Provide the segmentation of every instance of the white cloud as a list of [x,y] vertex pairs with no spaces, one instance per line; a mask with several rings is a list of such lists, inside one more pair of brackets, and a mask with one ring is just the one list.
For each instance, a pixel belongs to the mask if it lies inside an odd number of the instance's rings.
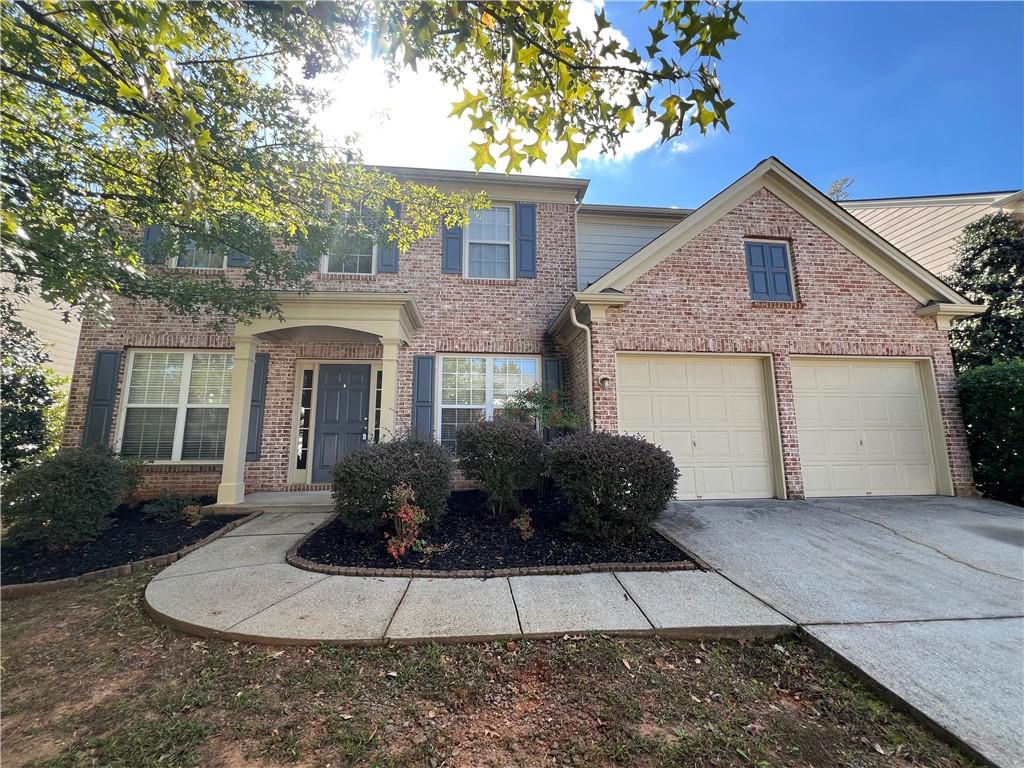
[[[423,67],[420,71],[402,70],[396,82],[389,82],[382,64],[366,56],[355,61],[343,75],[320,78],[314,85],[329,90],[334,101],[315,119],[329,142],[341,143],[353,135],[366,163],[374,164],[473,170],[469,142],[480,137],[472,132],[468,119],[450,116],[452,103],[462,98],[460,88],[443,83],[439,76]],[[638,128],[626,134],[616,154],[603,154],[597,145],[587,146],[580,154],[581,165],[613,166],[627,164],[633,157],[660,144],[660,124]],[[570,175],[581,170],[560,162],[565,146],[556,142],[548,148],[549,160],[523,169],[528,173]],[[574,0],[570,10],[570,22],[587,32],[595,33],[594,12],[604,6],[602,1]],[[628,46],[628,39],[617,30],[610,28],[601,33]],[[690,146],[680,149],[681,141],[671,144],[673,152],[687,151]]]

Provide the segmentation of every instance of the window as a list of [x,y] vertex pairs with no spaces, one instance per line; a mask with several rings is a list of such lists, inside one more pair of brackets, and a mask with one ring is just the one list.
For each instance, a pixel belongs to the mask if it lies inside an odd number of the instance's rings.
[[198,244],[191,240],[186,242],[182,251],[176,256],[175,263],[176,268],[199,269],[224,269],[225,265],[226,252],[222,250],[209,248]]
[[328,250],[322,259],[321,271],[327,274],[374,274],[375,244],[372,234],[348,232],[342,227],[338,227],[332,234]]
[[468,229],[467,245],[466,276],[472,278],[510,279],[512,275],[512,208],[508,206],[496,206],[489,209],[471,211]]
[[745,245],[750,296],[753,301],[791,302],[795,299],[788,247],[785,242],[771,241],[756,242],[748,241]]
[[484,419],[501,417],[507,399],[517,391],[528,389],[539,384],[539,362],[537,358],[452,356],[441,358],[438,436],[442,445],[454,451],[456,434],[461,427]]
[[120,446],[120,453],[127,457],[156,461],[220,461],[223,457],[234,360],[234,353],[185,352],[150,352],[134,351],[130,357],[127,394],[125,399]]

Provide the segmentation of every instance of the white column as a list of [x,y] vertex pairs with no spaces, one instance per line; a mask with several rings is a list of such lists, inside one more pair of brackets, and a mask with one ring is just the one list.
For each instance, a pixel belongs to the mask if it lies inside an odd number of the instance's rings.
[[397,339],[382,339],[383,350],[381,368],[382,375],[381,394],[381,411],[380,420],[381,440],[391,440],[395,435],[395,430],[397,406],[397,374],[398,352],[401,342]]
[[236,337],[234,365],[221,482],[218,489],[217,504],[239,504],[245,499],[245,459],[252,392],[252,383],[255,359],[255,344],[252,337]]

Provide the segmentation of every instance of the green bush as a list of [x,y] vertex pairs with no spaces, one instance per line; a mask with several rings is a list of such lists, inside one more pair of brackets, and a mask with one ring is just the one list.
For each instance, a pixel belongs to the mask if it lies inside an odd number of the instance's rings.
[[165,491],[156,498],[145,502],[141,510],[144,517],[148,520],[160,523],[172,523],[181,521],[186,519],[185,509],[197,505],[197,500],[192,497],[181,497]]
[[5,518],[9,525],[9,535],[12,541],[29,541],[53,551],[69,548],[94,539],[106,526],[108,517],[125,498],[137,487],[138,475],[132,464],[122,461],[108,449],[96,447],[83,449],[67,449],[17,472],[6,485],[4,491]]
[[977,488],[986,496],[1019,504],[1024,502],[1024,357],[1014,360],[971,369],[959,377],[958,384]]
[[491,512],[499,518],[504,518],[520,509],[517,491],[537,485],[544,467],[544,444],[537,430],[530,425],[504,420],[478,422],[462,427],[456,436],[456,451],[459,469],[466,478],[478,484],[487,496]]
[[663,510],[674,494],[678,473],[670,454],[663,449],[637,437],[598,432],[572,435],[555,440],[549,451],[547,471],[569,502],[570,508],[569,529],[581,537],[600,539],[628,538],[641,533]]
[[391,491],[398,485],[407,484],[413,491],[417,505],[428,514],[427,526],[435,525],[443,516],[447,499],[451,492],[453,479],[453,462],[447,451],[437,442],[406,437],[387,442],[369,445],[352,452],[334,466],[333,498],[337,512],[350,528],[363,532],[373,532],[383,529],[387,521],[385,516],[391,511]]

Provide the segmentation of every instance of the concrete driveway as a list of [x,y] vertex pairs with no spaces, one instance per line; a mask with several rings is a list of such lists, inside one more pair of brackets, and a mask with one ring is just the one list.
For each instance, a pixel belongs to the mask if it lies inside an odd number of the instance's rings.
[[988,500],[938,497],[890,497],[801,501],[675,502],[658,524],[664,532],[725,576],[792,620],[978,754],[1000,766],[1024,767],[1024,510]]

